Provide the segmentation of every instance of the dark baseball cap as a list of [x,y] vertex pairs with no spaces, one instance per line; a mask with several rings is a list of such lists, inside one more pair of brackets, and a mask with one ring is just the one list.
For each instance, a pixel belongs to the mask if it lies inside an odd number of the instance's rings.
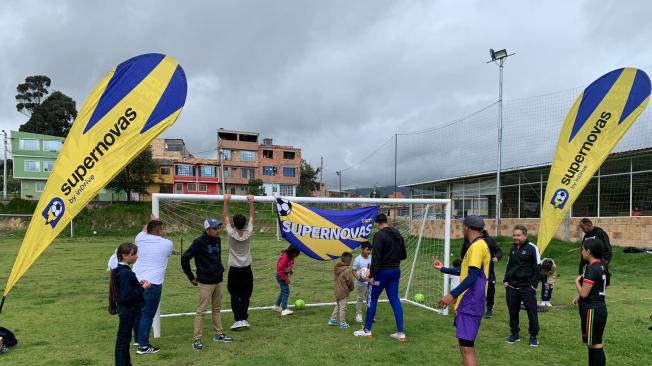
[[379,213],[375,218],[375,223],[386,223],[388,222],[388,218],[387,217],[384,213]]
[[221,223],[217,220],[213,218],[209,218],[204,221],[204,229],[210,229],[208,228],[215,229],[219,229],[221,225]]
[[480,231],[484,229],[485,224],[483,219],[481,216],[471,215],[472,216],[467,216],[459,220],[465,226],[471,229],[476,231]]

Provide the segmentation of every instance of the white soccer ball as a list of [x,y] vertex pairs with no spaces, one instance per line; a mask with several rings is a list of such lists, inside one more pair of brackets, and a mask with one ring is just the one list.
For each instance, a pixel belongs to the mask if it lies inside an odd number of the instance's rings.
[[563,202],[566,198],[566,192],[562,191],[558,191],[556,196],[555,199],[559,202]]
[[61,202],[57,201],[56,201],[52,203],[50,210],[55,217],[57,217],[61,214],[63,210],[63,206]]
[[277,201],[277,210],[280,216],[287,216],[291,213],[292,207],[291,203],[288,200],[284,199],[279,199],[279,201]]
[[93,233],[95,235],[97,235],[97,231],[94,230]]
[[369,277],[370,272],[368,268],[364,267],[357,270],[356,273],[358,277],[359,281],[366,281],[370,278]]

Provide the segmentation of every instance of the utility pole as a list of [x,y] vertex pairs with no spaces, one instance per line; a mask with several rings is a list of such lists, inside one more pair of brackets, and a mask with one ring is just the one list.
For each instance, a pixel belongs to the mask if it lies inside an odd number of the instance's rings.
[[341,169],[340,171],[336,171],[337,176],[338,174],[339,180],[339,191],[340,197],[343,197],[342,190],[342,175],[341,177],[342,172]]
[[323,155],[320,160],[320,176],[319,189],[321,195],[321,191],[323,183]]
[[7,160],[8,148],[7,133],[5,130],[1,130],[4,136],[4,152],[3,183],[3,200],[7,202]]
[[398,193],[397,180],[397,149],[398,135],[396,132],[395,137],[395,145],[394,164],[394,198],[398,198],[397,191]]

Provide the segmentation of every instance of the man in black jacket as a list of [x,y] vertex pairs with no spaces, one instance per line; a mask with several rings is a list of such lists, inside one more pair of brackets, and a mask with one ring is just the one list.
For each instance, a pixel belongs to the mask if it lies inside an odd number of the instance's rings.
[[[217,342],[231,343],[232,339],[224,334],[220,316],[222,295],[222,285],[224,268],[221,262],[221,242],[219,236],[219,229],[220,223],[215,219],[207,219],[204,223],[204,233],[194,240],[192,244],[181,257],[181,265],[192,285],[198,287],[198,306],[196,312],[194,324],[193,348],[199,350],[203,348],[201,340],[202,334],[202,323],[209,299],[212,303],[212,318],[214,335],[213,340]],[[192,272],[189,261],[194,258],[197,277]]]
[[[608,265],[612,258],[613,254],[608,234],[601,228],[593,225],[591,220],[587,218],[580,219],[579,227],[585,234],[582,240],[583,242],[589,239],[599,239],[603,244],[603,263],[607,278],[606,285],[609,286],[611,274],[609,271]],[[586,264],[580,254],[579,269],[578,274],[581,275],[584,273],[584,268]]]
[[513,241],[514,245],[511,249],[503,282],[506,289],[506,298],[510,321],[509,320],[511,334],[505,343],[512,344],[520,340],[519,315],[521,302],[525,305],[529,320],[530,346],[534,347],[538,347],[538,342],[537,338],[539,330],[537,302],[536,297],[536,288],[538,284],[539,274],[539,260],[538,250],[535,245],[527,240],[527,228],[522,225],[515,225],[513,232]]

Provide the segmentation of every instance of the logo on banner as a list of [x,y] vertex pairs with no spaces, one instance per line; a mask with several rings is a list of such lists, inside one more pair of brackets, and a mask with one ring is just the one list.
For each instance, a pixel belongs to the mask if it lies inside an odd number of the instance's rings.
[[55,197],[50,202],[46,207],[46,209],[41,213],[45,220],[45,224],[48,225],[48,224],[53,228],[55,228],[57,224],[63,215],[65,211],[65,204],[61,198]]
[[555,192],[551,201],[551,204],[554,208],[559,209],[563,209],[565,205],[569,198],[569,194],[567,190],[562,188],[560,188]]
[[277,201],[277,209],[279,216],[289,216],[292,210],[292,204],[286,199],[278,198]]

